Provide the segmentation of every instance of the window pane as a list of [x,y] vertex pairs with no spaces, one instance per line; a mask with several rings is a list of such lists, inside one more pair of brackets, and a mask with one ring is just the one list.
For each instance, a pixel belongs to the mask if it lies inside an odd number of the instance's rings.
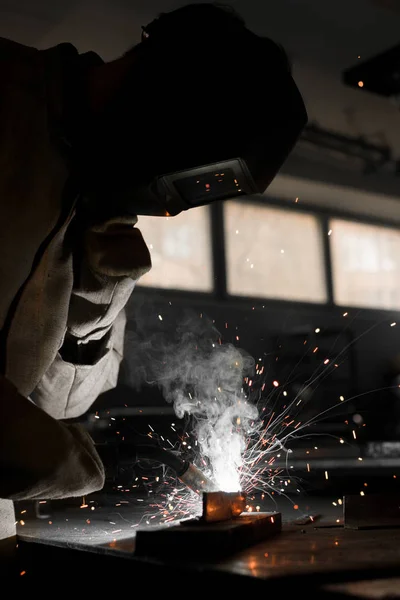
[[395,229],[346,221],[333,218],[330,223],[332,232],[330,237],[335,301],[338,305],[392,309],[400,309],[400,231]]
[[145,240],[149,247],[153,266],[150,272],[141,278],[140,285],[145,286],[173,289],[205,291],[204,292],[212,291],[213,280],[212,269],[212,249],[210,229],[210,214],[209,207],[197,207],[184,212],[174,217],[151,217],[143,216],[139,217],[138,227],[141,231]]
[[322,240],[319,222],[315,216],[277,208],[240,202],[230,202],[225,204],[225,229],[227,260],[227,288],[230,294],[313,302],[326,302],[326,291]]

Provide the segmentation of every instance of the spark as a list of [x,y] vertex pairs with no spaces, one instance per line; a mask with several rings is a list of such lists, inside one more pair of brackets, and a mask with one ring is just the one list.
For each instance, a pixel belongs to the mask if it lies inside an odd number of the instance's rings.
[[396,322],[393,322],[389,325],[392,327],[396,326]]
[[[264,366],[260,357],[254,373],[244,378],[242,392],[236,395],[226,390],[222,378],[214,388],[211,397],[224,397],[231,408],[229,422],[231,426],[229,443],[223,448],[224,467],[217,472],[211,460],[203,454],[201,439],[197,439],[192,421],[190,435],[178,433],[173,422],[170,427],[177,439],[176,443],[166,440],[173,450],[186,453],[190,450],[190,461],[218,485],[222,491],[244,491],[249,499],[248,512],[258,512],[261,502],[274,501],[274,495],[289,494],[295,490],[299,493],[301,479],[293,474],[293,466],[289,462],[292,452],[289,446],[290,441],[305,436],[305,429],[338,405],[337,401],[329,408],[306,420],[299,418],[302,397],[306,400],[306,393],[333,371],[334,364],[340,364],[344,349],[337,356],[327,359],[329,363],[325,370],[318,366],[316,371],[295,393],[290,388],[290,399],[287,391],[282,389],[291,383],[291,376],[284,380],[272,380],[272,389],[268,384],[268,365]],[[201,497],[167,472],[154,471],[155,476],[137,485],[146,485],[147,497],[134,499],[141,503],[139,524],[161,523],[168,525],[198,516],[202,513]],[[256,406],[258,415],[253,419],[247,419],[239,409],[247,404]],[[240,442],[239,461],[232,463],[234,444]],[[196,391],[192,391],[191,402],[202,401],[196,395]],[[354,399],[339,396],[340,402],[348,402]],[[237,367],[241,366],[233,361],[228,368]],[[306,463],[307,473],[311,472],[311,463]],[[325,480],[329,479],[329,471],[324,471]],[[155,439],[161,439],[152,427]],[[345,444],[344,438],[339,438],[338,443]],[[354,440],[357,432],[352,430]],[[280,398],[284,406],[278,404]],[[319,446],[313,445],[316,452]],[[235,407],[239,408],[235,415]]]
[[163,319],[162,315],[159,314],[158,317],[161,322]]

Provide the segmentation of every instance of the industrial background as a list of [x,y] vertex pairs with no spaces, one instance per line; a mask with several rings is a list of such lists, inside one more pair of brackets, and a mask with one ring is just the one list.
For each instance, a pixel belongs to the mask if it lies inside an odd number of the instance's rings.
[[[290,398],[303,401],[295,415],[309,427],[288,437],[287,445],[293,452],[296,503],[306,514],[311,492],[336,497],[371,486],[376,491],[396,491],[400,444],[400,1],[396,0],[339,0],[327,3],[316,0],[233,0],[229,3],[243,15],[249,28],[282,44],[291,59],[295,79],[307,105],[309,122],[294,152],[265,194],[244,203],[237,200],[200,208],[170,219],[141,217],[138,224],[152,252],[153,268],[139,283],[129,303],[125,355],[118,388],[102,395],[83,420],[95,437],[129,436],[129,432],[168,434],[185,425],[175,414],[172,401],[157,378],[156,367],[166,354],[183,349],[175,332],[210,335],[213,341],[238,347],[255,359],[256,374],[246,382],[250,391],[283,410]],[[42,49],[68,40],[83,52],[94,49],[106,61],[117,57],[140,40],[141,28],[158,14],[185,3],[155,0],[0,1],[0,35]],[[115,514],[108,527],[113,539],[126,533]],[[58,539],[58,532],[42,534],[31,524],[34,534]],[[239,74],[251,94],[255,84]],[[117,494],[114,480],[107,491]],[[120,513],[125,509],[116,495]]]

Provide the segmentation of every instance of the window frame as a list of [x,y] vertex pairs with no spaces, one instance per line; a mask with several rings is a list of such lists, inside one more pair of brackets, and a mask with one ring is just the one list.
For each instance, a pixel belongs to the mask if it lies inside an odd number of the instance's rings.
[[[238,295],[229,293],[227,287],[225,289],[227,297],[236,299],[244,297],[259,301],[267,302],[283,302],[289,305],[295,304],[296,305],[316,306],[316,307],[329,305],[333,305],[332,271],[327,261],[330,261],[330,248],[326,246],[325,238],[329,236],[324,235],[326,224],[323,219],[312,210],[303,208],[303,206],[301,211],[297,210],[298,205],[296,203],[296,208],[286,205],[281,202],[277,203],[265,202],[242,201],[238,198],[233,201],[237,204],[249,204],[273,208],[284,211],[288,213],[301,213],[315,218],[321,239],[320,239],[322,254],[322,274],[326,297],[325,301],[290,300],[285,298],[276,297],[250,296]],[[227,279],[228,265],[226,261],[225,285]],[[224,244],[226,250],[225,228],[223,227]]]
[[155,293],[160,299],[168,301],[177,300],[184,300],[188,305],[197,306],[200,301],[207,307],[228,303],[230,307],[246,310],[254,308],[263,308],[269,306],[273,308],[285,307],[294,310],[316,310],[328,313],[334,311],[357,313],[359,317],[378,319],[389,319],[390,315],[399,317],[400,311],[395,310],[369,307],[343,306],[334,303],[334,287],[329,230],[330,226],[330,220],[335,218],[355,223],[379,226],[400,231],[400,223],[392,222],[388,219],[365,215],[361,215],[350,210],[334,210],[330,207],[325,209],[301,199],[296,204],[294,191],[293,200],[267,195],[251,196],[246,202],[256,205],[267,206],[311,214],[319,221],[322,238],[322,246],[327,298],[326,302],[308,302],[283,299],[233,295],[227,293],[227,274],[226,251],[224,223],[224,211],[225,201],[216,202],[210,205],[210,224],[212,252],[213,291],[203,292],[140,286],[140,292],[147,296]]
[[[361,225],[368,225],[374,227],[384,228],[396,231],[400,234],[400,224],[391,223],[384,219],[380,219],[364,217],[359,218],[351,217],[348,214],[339,216],[330,212],[329,216],[327,219],[329,229],[332,229],[330,222],[335,219]],[[330,239],[328,241],[330,266],[331,271],[332,289],[332,298],[333,306],[340,309],[344,308],[349,310],[356,311],[385,315],[392,314],[400,314],[400,310],[392,309],[386,309],[378,307],[369,307],[353,305],[343,305],[334,302],[334,290],[333,265],[331,256]]]
[[[177,294],[185,296],[187,295],[191,296],[209,298],[215,296],[215,277],[214,258],[215,254],[214,247],[214,236],[215,236],[212,211],[212,205],[208,205],[209,213],[209,217],[208,230],[211,247],[210,255],[211,259],[210,271],[211,273],[211,291],[194,290],[190,290],[178,288],[170,288],[146,285],[141,284],[137,286],[135,293],[142,292],[146,295],[151,293],[155,293],[158,295],[166,293],[172,294],[175,298]],[[156,219],[161,219],[165,217],[152,217]],[[139,223],[139,230],[140,228],[140,221]]]

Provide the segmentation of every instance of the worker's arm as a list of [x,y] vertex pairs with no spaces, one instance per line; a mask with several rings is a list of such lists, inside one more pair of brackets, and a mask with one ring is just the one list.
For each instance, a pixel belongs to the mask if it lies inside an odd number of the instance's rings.
[[32,397],[41,406],[51,413],[54,395],[60,399],[59,406],[66,406],[65,414],[53,415],[59,418],[70,418],[82,415],[101,393],[116,386],[120,364],[123,356],[125,321],[125,307],[132,293],[137,279],[151,268],[151,261],[148,249],[140,235],[132,231],[132,226],[121,219],[112,220],[98,228],[89,228],[81,239],[83,243],[74,256],[75,264],[75,279],[69,307],[67,332],[62,346],[53,363],[45,374]]
[[21,395],[7,379],[0,377],[0,498],[16,500],[33,499],[58,499],[85,495],[101,489],[104,484],[104,467],[88,433],[80,425],[67,425],[54,419]]
[[82,415],[91,405],[101,393],[116,386],[120,364],[122,360],[126,319],[124,308],[134,288],[135,282],[129,278],[101,278],[95,275],[85,266],[79,285],[72,292],[68,321],[68,327],[63,346],[32,395],[33,401],[51,412],[52,400],[56,394],[59,401],[57,405],[66,407],[66,413],[54,415],[58,418],[70,418]]

